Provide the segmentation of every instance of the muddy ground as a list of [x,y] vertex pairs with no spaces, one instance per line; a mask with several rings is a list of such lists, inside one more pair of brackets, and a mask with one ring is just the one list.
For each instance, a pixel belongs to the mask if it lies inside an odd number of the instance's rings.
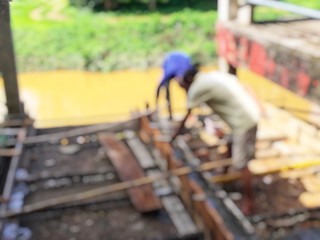
[[41,240],[45,239],[52,240],[60,239],[73,240],[104,239],[121,240],[125,239],[136,240],[157,240],[168,239],[176,237],[177,233],[171,221],[165,212],[161,212],[150,215],[141,215],[135,211],[128,201],[124,201],[113,204],[100,204],[80,208],[69,209],[52,212],[38,213],[21,220],[22,225],[29,227],[33,233],[32,239],[37,240]]

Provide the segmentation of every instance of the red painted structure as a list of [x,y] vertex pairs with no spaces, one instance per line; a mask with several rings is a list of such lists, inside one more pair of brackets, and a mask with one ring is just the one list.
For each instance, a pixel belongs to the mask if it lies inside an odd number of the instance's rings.
[[[314,64],[315,60],[312,56],[308,57],[304,54],[300,54],[296,51],[292,51],[292,49],[283,47],[275,46],[275,44],[251,35],[234,27],[230,27],[231,24],[219,22],[216,27],[216,33],[217,49],[218,55],[226,60],[233,68],[244,67],[254,72],[271,80],[301,96],[314,99],[320,99],[320,94],[313,90],[318,88],[320,77],[320,71]],[[259,36],[259,32],[255,35]]]

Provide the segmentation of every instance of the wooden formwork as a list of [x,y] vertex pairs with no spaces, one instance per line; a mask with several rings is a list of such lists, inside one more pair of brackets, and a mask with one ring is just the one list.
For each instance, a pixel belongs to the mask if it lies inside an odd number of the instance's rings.
[[[1,180],[0,205],[0,215],[6,214],[8,204],[12,191],[15,179],[15,175],[21,155],[23,151],[23,143],[21,143],[25,140],[27,133],[27,128],[22,127],[20,128],[0,128],[0,135],[5,137],[5,138],[9,136],[15,139],[15,143],[13,148],[9,148],[4,143],[0,150],[0,160],[1,161],[0,167],[2,167],[1,172],[2,175],[0,176]],[[0,219],[0,235],[2,227],[5,222]]]
[[[181,185],[180,186],[180,196],[189,212],[190,212],[199,227],[203,228],[206,239],[229,240],[234,239],[233,235],[227,228],[222,218],[213,206],[209,202],[204,191],[198,183],[190,178],[188,175],[178,176]],[[171,171],[179,168],[184,165],[182,161],[176,158],[173,150],[169,142],[154,140],[154,146],[159,150],[166,161],[168,170]],[[147,144],[154,139],[159,138],[162,134],[159,129],[151,128],[147,117],[142,117],[141,120],[140,136]]]

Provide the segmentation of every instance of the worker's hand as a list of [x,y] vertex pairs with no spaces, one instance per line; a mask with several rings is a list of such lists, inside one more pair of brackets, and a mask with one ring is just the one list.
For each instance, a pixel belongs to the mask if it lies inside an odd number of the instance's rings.
[[206,133],[210,134],[208,135],[213,135],[219,138],[220,139],[224,137],[225,133],[223,126],[218,122],[213,120],[208,117],[207,116],[204,120],[204,125]]
[[225,133],[224,132],[221,128],[215,128],[215,134],[219,139],[220,137],[220,139],[224,137]]
[[174,142],[178,135],[176,132],[172,137],[170,141],[170,145],[171,144]]

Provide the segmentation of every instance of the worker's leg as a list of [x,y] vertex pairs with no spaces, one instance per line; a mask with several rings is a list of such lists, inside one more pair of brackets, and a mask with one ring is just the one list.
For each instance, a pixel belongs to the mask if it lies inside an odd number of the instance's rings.
[[255,126],[246,132],[242,134],[236,135],[233,138],[233,143],[232,154],[234,162],[234,166],[242,171],[242,177],[241,179],[243,191],[243,196],[242,209],[244,214],[249,215],[253,214],[255,212],[254,197],[253,187],[252,180],[252,176],[248,168],[248,161],[255,158],[255,147],[257,127]]
[[246,167],[242,169],[242,177],[243,191],[243,195],[242,210],[245,215],[251,215],[255,213],[254,194],[252,180],[252,176],[247,166]]
[[166,87],[166,96],[168,111],[169,115],[169,119],[172,120],[172,118],[173,120],[172,115],[171,100],[169,86],[169,84],[167,84]]
[[[227,143],[227,151],[224,155],[224,158],[229,159],[227,158],[232,158],[232,138],[229,138],[228,136]],[[226,174],[229,170],[230,166],[225,166],[223,169],[223,173]]]

